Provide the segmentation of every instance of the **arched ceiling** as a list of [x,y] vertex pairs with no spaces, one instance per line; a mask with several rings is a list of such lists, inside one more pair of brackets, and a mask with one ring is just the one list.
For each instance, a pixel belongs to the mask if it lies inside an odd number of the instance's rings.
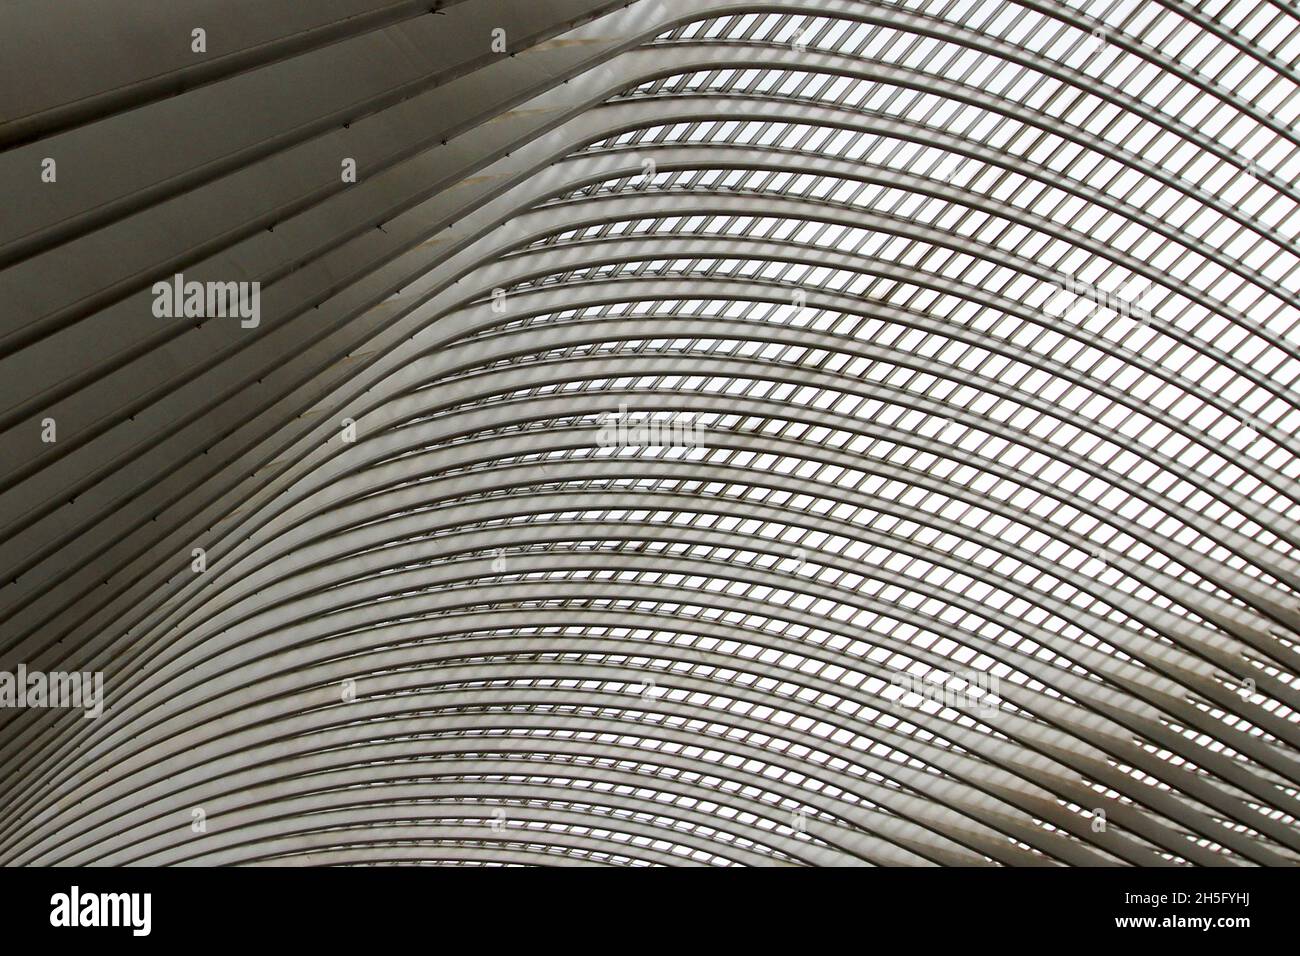
[[[1299,862],[1300,378],[1297,134],[1300,13],[1284,0],[1105,2],[1038,0],[677,0],[413,3],[188,2],[111,16],[91,2],[0,11],[14,48],[0,120],[0,176],[10,211],[0,236],[0,522],[0,665],[104,672],[105,714],[33,709],[0,714],[0,861],[48,864],[326,864],[1287,865]],[[187,279],[261,282],[261,321],[157,319],[151,286],[180,271]],[[85,41],[80,70],[40,71],[54,30]]]

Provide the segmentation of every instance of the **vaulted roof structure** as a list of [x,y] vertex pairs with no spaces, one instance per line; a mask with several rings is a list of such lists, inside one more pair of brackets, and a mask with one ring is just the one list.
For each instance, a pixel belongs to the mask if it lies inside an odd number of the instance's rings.
[[[1299,12],[1290,0],[555,0],[174,2],[121,9],[71,0],[0,8],[0,184],[0,669],[103,673],[103,716],[52,707],[0,710],[0,861],[11,864],[1292,865],[1300,861],[1300,438]],[[206,313],[159,317],[157,287],[186,281],[260,284],[256,322]]]

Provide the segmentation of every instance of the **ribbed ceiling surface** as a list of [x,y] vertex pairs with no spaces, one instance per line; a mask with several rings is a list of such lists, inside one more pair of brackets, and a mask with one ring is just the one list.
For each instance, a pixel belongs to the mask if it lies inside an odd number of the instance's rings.
[[[0,664],[105,673],[105,715],[36,709],[0,714],[0,861],[51,864],[1294,864],[1300,861],[1300,559],[1299,11],[1285,0],[1054,0],[493,2],[191,3],[121,15],[70,2],[88,49],[82,70],[10,85],[0,124],[0,179],[7,191],[0,274]],[[150,286],[179,272],[188,279],[261,282],[261,321],[156,318]],[[30,67],[49,54],[21,10],[3,12]],[[208,53],[190,52],[192,28],[207,29]],[[45,157],[58,160],[57,183],[39,181]]]

